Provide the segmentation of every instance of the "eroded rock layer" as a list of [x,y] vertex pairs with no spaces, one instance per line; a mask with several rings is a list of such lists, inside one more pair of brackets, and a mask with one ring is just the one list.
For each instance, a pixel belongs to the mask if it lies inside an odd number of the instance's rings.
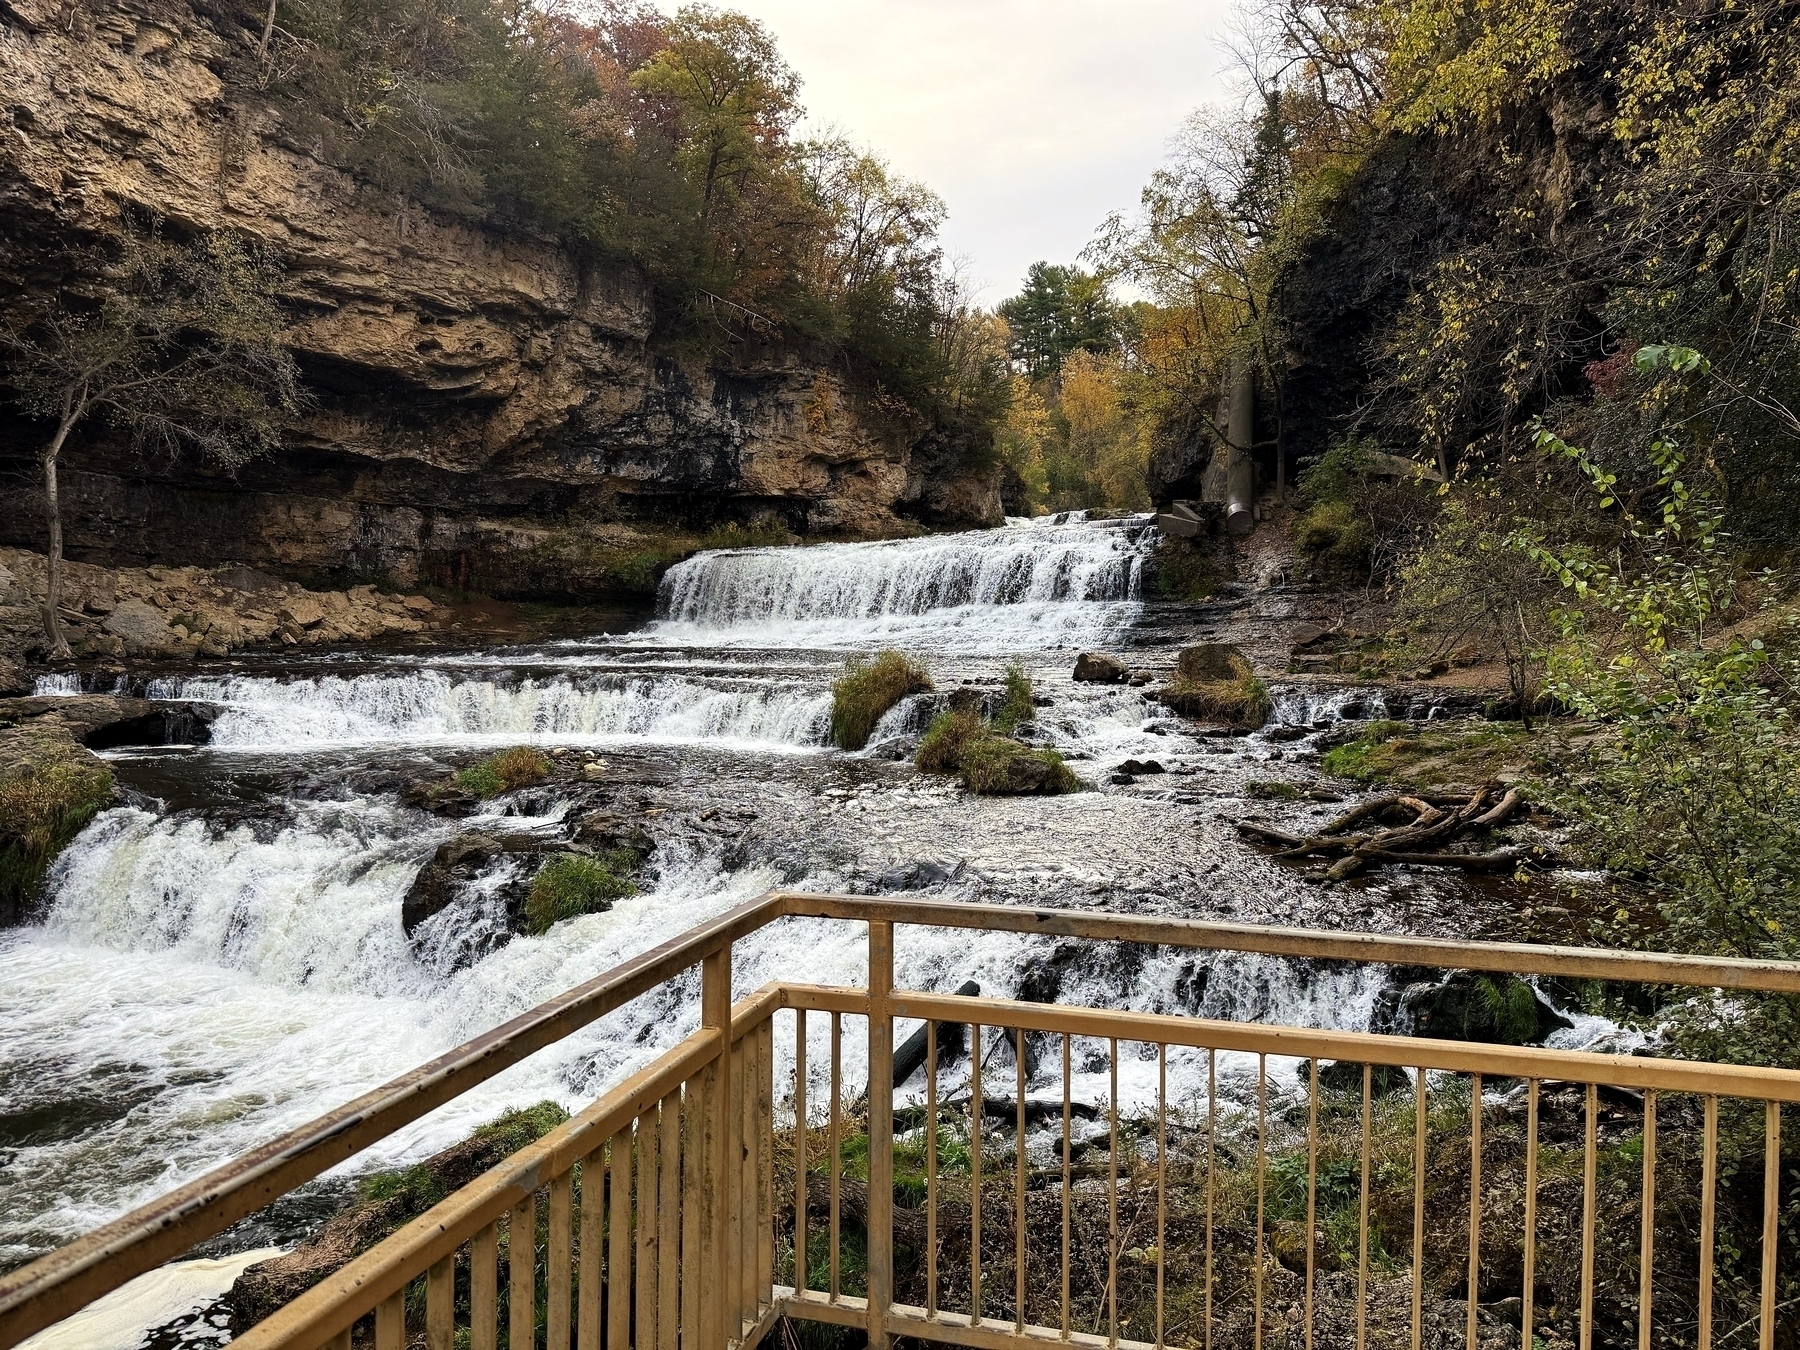
[[[585,262],[552,239],[443,216],[354,178],[296,135],[272,101],[232,81],[244,30],[163,0],[0,0],[0,316],[16,316],[37,299],[85,280],[71,273],[75,248],[104,241],[128,206],[156,215],[176,230],[231,229],[265,242],[282,258],[293,349],[319,402],[277,455],[229,473],[198,462],[134,452],[90,427],[65,453],[64,492],[69,556],[109,564],[245,562],[292,572],[436,582],[502,594],[594,594],[619,590],[617,558],[655,547],[644,536],[766,516],[792,531],[843,536],[886,535],[923,525],[999,523],[998,472],[964,466],[965,447],[870,394],[820,354],[752,337],[721,358],[683,357],[658,343],[655,295],[631,265]],[[0,543],[42,548],[32,455],[45,431],[0,409]]]

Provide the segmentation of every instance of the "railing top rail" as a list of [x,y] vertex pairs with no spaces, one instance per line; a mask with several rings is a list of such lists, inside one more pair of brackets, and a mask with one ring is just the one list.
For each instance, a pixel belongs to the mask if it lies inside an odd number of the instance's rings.
[[1473,944],[1433,939],[1304,930],[1136,915],[774,891],[747,902],[582,984],[0,1279],[0,1346],[11,1345],[220,1231],[451,1099],[691,967],[777,918],[802,916],[1029,933],[1318,959],[1800,993],[1800,964],[1516,944]]
[[1471,942],[1371,933],[1335,932],[1200,920],[960,902],[845,896],[786,891],[774,893],[783,914],[1049,935],[1351,962],[1374,963],[1794,994],[1800,994],[1800,963],[1514,943]]

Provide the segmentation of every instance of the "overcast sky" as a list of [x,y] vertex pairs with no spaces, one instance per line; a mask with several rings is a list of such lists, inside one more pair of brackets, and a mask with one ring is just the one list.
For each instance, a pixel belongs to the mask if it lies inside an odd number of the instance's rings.
[[1224,96],[1228,0],[721,0],[765,22],[805,84],[802,95],[811,129],[832,126],[885,155],[896,169],[933,187],[949,206],[944,241],[952,256],[964,256],[989,305],[1012,293],[1032,261],[1072,262],[1108,212],[1131,208],[1181,120],[1191,109]]

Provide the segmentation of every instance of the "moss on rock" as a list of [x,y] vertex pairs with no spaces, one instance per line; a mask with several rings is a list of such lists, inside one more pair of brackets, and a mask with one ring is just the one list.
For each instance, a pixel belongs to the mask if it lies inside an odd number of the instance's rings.
[[0,731],[0,923],[21,920],[51,862],[112,797],[113,777],[106,765],[77,744],[57,720],[46,720]]

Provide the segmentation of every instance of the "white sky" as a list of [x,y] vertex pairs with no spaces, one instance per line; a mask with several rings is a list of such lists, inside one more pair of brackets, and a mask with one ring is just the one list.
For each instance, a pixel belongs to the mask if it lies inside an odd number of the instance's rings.
[[944,241],[949,255],[966,259],[971,279],[985,287],[980,299],[991,306],[1015,291],[1031,261],[1071,262],[1111,210],[1130,210],[1185,114],[1224,96],[1230,0],[753,0],[720,0],[765,22],[805,84],[802,94],[812,130],[831,126],[886,156],[897,171],[932,186],[949,206]]

